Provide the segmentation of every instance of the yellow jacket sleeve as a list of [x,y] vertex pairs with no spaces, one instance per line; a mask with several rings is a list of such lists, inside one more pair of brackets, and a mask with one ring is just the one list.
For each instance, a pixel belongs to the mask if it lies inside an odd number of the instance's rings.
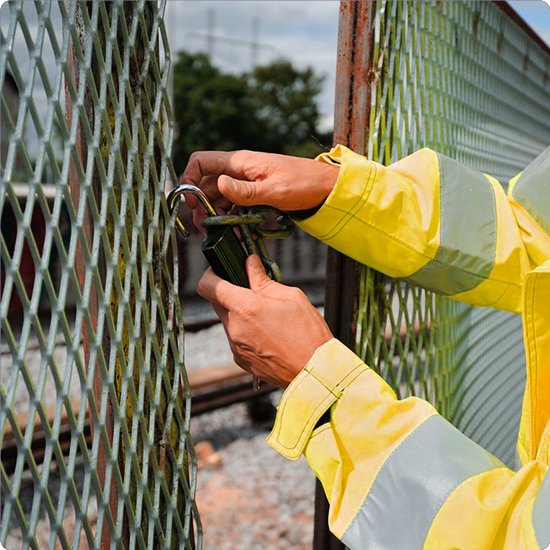
[[[389,386],[338,340],[333,339],[319,348],[303,370],[283,394],[272,433],[268,436],[268,443],[287,458],[296,459],[303,453],[323,486],[330,504],[329,521],[330,530],[352,550],[396,548],[434,550],[544,549],[550,544],[550,405],[542,397],[550,388],[550,363],[530,363],[534,368],[528,376],[528,392],[531,396],[524,405],[526,439],[531,447],[523,453],[524,466],[515,473],[488,452],[462,434],[441,416],[424,400],[412,397],[398,401]],[[549,321],[545,307],[533,308],[532,296],[541,291],[543,298],[550,299],[550,266],[549,262],[527,276],[525,299],[533,326],[540,330]],[[549,333],[526,334],[532,344],[531,355],[550,354]],[[331,413],[326,423],[317,425],[327,410]]]
[[[473,305],[492,307],[520,312],[522,282],[528,272],[550,258],[550,229],[540,222],[544,219],[544,208],[550,209],[550,148],[533,163],[538,169],[527,168],[510,186],[511,190],[508,197],[497,179],[471,169],[429,149],[422,149],[387,167],[371,161],[342,146],[337,146],[331,152],[318,157],[319,161],[340,165],[340,172],[334,190],[314,216],[297,222],[302,229],[356,260],[391,276],[406,279],[437,292]],[[529,183],[535,176],[542,182],[534,186]]]
[[[550,542],[550,479],[547,450],[515,473],[486,451],[463,435],[442,417],[425,401],[412,397],[399,401],[387,384],[339,341],[331,340],[317,350],[307,366],[286,390],[280,403],[274,428],[267,442],[287,458],[296,459],[303,453],[323,486],[330,504],[329,525],[332,532],[352,550],[380,549],[433,550],[545,549]],[[330,410],[330,421],[316,427],[326,410]]]
[[309,232],[343,252],[394,277],[404,277],[442,293],[477,305],[490,305],[523,312],[527,365],[527,379],[518,446],[523,467],[515,473],[456,429],[423,400],[413,397],[398,401],[390,387],[343,344],[334,339],[317,349],[311,360],[283,394],[268,443],[285,456],[295,460],[303,453],[323,486],[330,504],[329,527],[352,550],[384,549],[415,550],[546,550],[550,545],[550,260],[549,224],[550,220],[550,155],[548,151],[511,182],[507,197],[496,180],[466,168],[429,150],[420,151],[387,168],[367,160],[340,146],[322,159],[342,166],[336,187],[318,213],[299,224]]

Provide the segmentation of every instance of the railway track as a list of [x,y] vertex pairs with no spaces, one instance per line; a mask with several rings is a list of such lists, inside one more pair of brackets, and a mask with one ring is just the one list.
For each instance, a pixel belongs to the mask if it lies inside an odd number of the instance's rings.
[[[229,406],[236,403],[259,399],[279,389],[263,383],[258,393],[252,389],[251,376],[234,364],[221,367],[210,367],[197,370],[188,373],[192,399],[191,416],[195,416]],[[7,420],[3,436],[1,454],[1,463],[7,475],[13,473],[17,462],[18,454],[17,436]],[[38,464],[42,463],[46,451],[47,437],[41,420],[38,416],[34,423],[31,450],[34,461]],[[68,454],[71,445],[72,433],[67,413],[64,411],[61,419],[58,440],[61,450],[64,455]],[[23,438],[28,426],[28,413],[24,411],[15,417],[15,421]],[[92,443],[92,433],[90,421],[87,414],[84,429],[84,436],[88,445]],[[55,407],[45,408],[45,415],[49,425],[54,423]],[[78,416],[80,403],[76,399],[72,404],[73,413]],[[399,335],[403,341],[406,336],[406,329],[402,328]],[[387,343],[392,339],[391,332],[387,332],[385,336]],[[420,330],[418,325],[414,330],[417,337]]]

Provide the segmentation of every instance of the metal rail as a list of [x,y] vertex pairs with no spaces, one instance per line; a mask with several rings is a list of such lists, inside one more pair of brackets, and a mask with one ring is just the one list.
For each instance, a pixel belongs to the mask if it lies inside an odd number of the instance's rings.
[[[364,152],[370,102],[370,87],[369,76],[372,70],[372,25],[376,3],[372,2],[342,1],[340,5],[336,83],[334,144],[340,143],[361,154]],[[360,268],[358,263],[330,248],[327,258],[326,292],[325,297],[325,318],[334,336],[353,350],[355,347],[355,332],[359,292]],[[314,537],[313,550],[339,550],[346,547],[328,530],[328,516],[329,506],[322,484],[317,479],[315,495]]]

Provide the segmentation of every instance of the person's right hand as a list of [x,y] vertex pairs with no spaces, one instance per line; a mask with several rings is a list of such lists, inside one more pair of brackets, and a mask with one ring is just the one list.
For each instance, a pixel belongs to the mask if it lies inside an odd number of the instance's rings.
[[[339,173],[339,167],[304,158],[243,150],[232,152],[211,151],[197,152],[192,154],[182,177],[182,183],[196,185],[205,192],[214,207],[220,213],[229,212],[234,205],[242,206],[267,205],[287,212],[308,210],[319,206],[328,196],[333,188]],[[198,228],[202,230],[201,222],[207,215],[194,196],[186,195],[187,206],[193,210],[194,221]]]

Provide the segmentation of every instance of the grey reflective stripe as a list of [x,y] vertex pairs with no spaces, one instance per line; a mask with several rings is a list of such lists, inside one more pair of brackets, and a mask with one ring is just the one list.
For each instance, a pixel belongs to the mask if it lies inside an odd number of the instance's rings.
[[496,202],[493,188],[488,178],[478,171],[473,170],[446,156],[438,154],[440,173],[440,244],[434,258],[407,279],[419,285],[444,295],[453,295],[473,289],[486,279],[492,271],[495,259],[497,232]]
[[425,421],[401,443],[385,461],[360,509],[341,539],[351,550],[421,550],[433,520],[442,505],[457,486],[470,477],[495,468],[504,467],[500,461],[462,434],[440,415],[434,415]]
[[533,505],[532,518],[533,526],[537,542],[541,550],[546,550],[550,545],[550,469],[549,469],[539,489]]
[[513,198],[524,207],[531,216],[541,227],[550,236],[550,146],[545,151],[534,160],[523,172],[517,180],[512,192]]

